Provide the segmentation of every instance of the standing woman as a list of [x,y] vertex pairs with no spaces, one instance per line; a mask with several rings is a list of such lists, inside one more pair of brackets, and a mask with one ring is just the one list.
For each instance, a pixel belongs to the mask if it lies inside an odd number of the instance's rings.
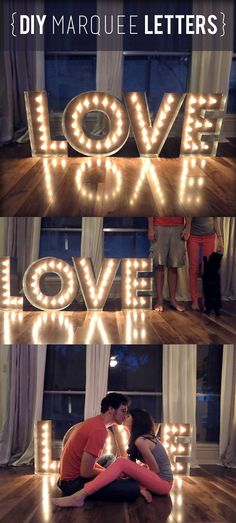
[[[79,507],[83,506],[86,497],[89,496],[110,483],[124,475],[136,480],[140,483],[140,494],[150,503],[152,499],[151,493],[161,495],[165,495],[169,493],[172,487],[173,481],[173,474],[169,458],[163,445],[155,436],[153,420],[148,412],[142,409],[132,409],[124,425],[130,430],[130,436],[128,452],[130,459],[123,457],[118,457],[106,470],[102,472],[94,479],[85,483],[84,488],[70,496],[63,498],[54,498],[53,503],[58,506],[65,507],[74,506]],[[142,464],[136,463],[136,460],[140,460]]]
[[199,263],[199,250],[202,246],[202,260],[204,256],[209,257],[215,250],[218,252],[223,252],[224,248],[222,232],[221,231],[219,218],[207,217],[194,217],[192,218],[186,218],[185,240],[188,240],[187,246],[189,262],[189,271],[190,289],[192,301],[192,310],[200,310],[198,298],[198,282],[197,282]]

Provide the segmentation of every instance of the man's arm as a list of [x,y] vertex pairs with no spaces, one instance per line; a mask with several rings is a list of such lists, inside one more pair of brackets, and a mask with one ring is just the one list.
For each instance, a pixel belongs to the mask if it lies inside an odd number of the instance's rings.
[[220,220],[218,217],[214,217],[213,219],[215,232],[217,237],[217,251],[223,253],[224,249],[224,246],[223,237],[220,225]]
[[80,469],[80,473],[82,477],[88,478],[92,478],[96,476],[104,470],[96,461],[97,458],[91,454],[87,452],[83,452]]
[[192,217],[185,217],[185,222],[183,230],[181,235],[184,240],[187,241],[189,239],[191,228]]
[[148,237],[149,241],[152,241],[156,239],[155,236],[155,231],[153,223],[153,217],[149,217],[148,220]]

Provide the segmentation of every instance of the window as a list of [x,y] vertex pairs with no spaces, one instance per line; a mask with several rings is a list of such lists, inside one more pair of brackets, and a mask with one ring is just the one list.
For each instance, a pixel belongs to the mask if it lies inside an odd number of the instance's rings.
[[124,392],[130,399],[130,407],[136,407],[143,408],[149,411],[156,422],[160,422],[162,418],[162,345],[156,345],[129,346],[125,345],[121,346],[114,345],[111,349],[111,357],[108,381],[108,387],[109,391]]
[[81,232],[82,222],[82,218],[43,218],[42,220],[40,240],[40,257],[52,256],[64,259],[70,263],[72,263],[71,256],[80,256]]
[[134,90],[146,92],[149,105],[152,116],[156,116],[157,110],[161,102],[163,96],[165,92],[187,92],[187,86],[191,59],[189,55],[181,53],[177,55],[167,55],[163,54],[155,56],[150,55],[142,56],[135,55],[131,56],[125,56],[124,63],[124,83],[123,85],[124,91],[132,91]]
[[220,402],[221,380],[222,361],[223,349],[223,345],[208,345],[206,346],[198,346],[197,357],[197,385],[196,408],[197,432],[197,442],[216,443],[219,441],[220,418]]
[[113,257],[121,258],[130,257],[130,258],[135,257],[146,258],[149,254],[149,242],[147,236],[147,218],[104,218],[104,254],[106,258]]
[[85,346],[77,345],[49,345],[47,348],[46,369],[45,374],[43,407],[43,419],[49,419],[53,421],[53,439],[62,439],[68,429],[73,425],[83,420],[84,416],[85,386],[86,360],[86,350]]
[[227,112],[230,113],[236,113],[236,55],[234,55],[232,61],[230,75],[229,84],[228,101]]

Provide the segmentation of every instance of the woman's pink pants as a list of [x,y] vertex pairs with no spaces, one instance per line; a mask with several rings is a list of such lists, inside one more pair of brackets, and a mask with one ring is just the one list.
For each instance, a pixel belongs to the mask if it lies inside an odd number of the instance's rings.
[[86,483],[83,488],[86,494],[90,495],[109,484],[120,477],[124,473],[130,478],[137,480],[141,485],[153,493],[164,495],[168,494],[172,486],[172,482],[161,479],[159,475],[153,472],[147,468],[129,460],[128,458],[120,457],[106,469],[97,476],[93,480]]
[[215,233],[210,235],[190,235],[187,246],[188,250],[189,266],[189,273],[190,289],[192,301],[197,301],[198,297],[198,287],[197,282],[199,262],[199,250],[202,245],[202,259],[204,256],[209,257],[214,250],[215,246]]

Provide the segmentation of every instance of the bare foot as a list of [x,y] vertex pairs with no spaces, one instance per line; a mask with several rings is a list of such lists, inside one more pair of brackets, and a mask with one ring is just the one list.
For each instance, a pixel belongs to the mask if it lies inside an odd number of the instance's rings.
[[173,301],[170,301],[170,304],[171,308],[172,308],[179,312],[184,312],[185,310],[186,309],[175,300],[171,300]]
[[84,501],[86,497],[86,495],[83,490],[81,490],[70,496],[63,497],[57,498],[52,498],[51,500],[53,505],[55,505],[63,508],[66,507],[81,507],[84,505]]
[[200,309],[198,301],[195,302],[194,300],[192,303],[192,310],[199,311]]
[[163,304],[156,304],[156,306],[154,308],[155,311],[159,312],[163,312],[164,310]]
[[146,488],[142,487],[140,487],[140,493],[144,498],[147,503],[151,503],[152,501],[152,495]]

